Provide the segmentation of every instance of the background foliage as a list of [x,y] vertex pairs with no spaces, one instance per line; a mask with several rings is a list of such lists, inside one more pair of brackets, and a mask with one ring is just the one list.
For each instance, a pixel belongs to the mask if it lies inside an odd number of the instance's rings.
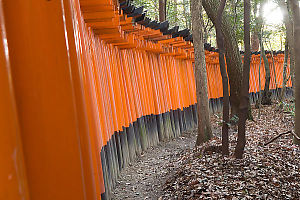
[[[278,9],[277,0],[252,0],[251,27],[251,32],[253,32],[255,28],[255,17],[258,17],[259,13],[259,7],[263,2],[265,6],[264,9],[264,16],[263,15],[264,25],[263,38],[266,44],[264,49],[271,50],[283,50],[285,41],[285,29],[281,20],[276,23],[268,23],[268,19],[273,17],[268,15],[268,13],[277,12],[276,7]],[[179,26],[179,29],[191,28],[190,1],[188,0],[166,0],[166,18],[169,22],[171,27],[175,26]],[[243,50],[243,0],[228,0],[226,5],[225,12],[229,17],[236,30],[236,36],[240,49]],[[158,20],[159,12],[159,4],[158,0],[135,0],[131,3],[137,7],[144,6],[147,11],[147,16],[154,20]],[[208,42],[213,46],[217,46],[215,38],[216,36],[214,27],[212,23],[208,18],[204,10],[203,9],[204,29],[204,42]],[[265,12],[266,10],[270,12]],[[278,13],[279,15],[282,13]]]

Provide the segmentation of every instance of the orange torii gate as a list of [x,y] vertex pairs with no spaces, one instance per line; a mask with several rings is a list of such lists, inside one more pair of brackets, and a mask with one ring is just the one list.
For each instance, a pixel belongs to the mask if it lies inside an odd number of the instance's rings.
[[[192,42],[181,37],[175,37],[134,22],[136,17],[131,17],[120,8],[125,1],[107,0],[43,0],[19,1],[3,0],[0,4],[1,44],[0,49],[1,63],[0,70],[2,96],[0,104],[1,112],[0,124],[3,131],[1,135],[0,162],[3,167],[0,171],[0,199],[10,200],[27,199],[37,200],[94,199],[109,199],[111,191],[121,169],[135,160],[136,156],[149,147],[161,141],[176,137],[183,131],[193,128],[197,125],[196,104],[196,96],[193,63],[194,58]],[[222,86],[217,53],[206,51],[209,99],[217,99],[222,97]],[[258,92],[258,57],[253,55],[250,84],[250,92]],[[275,72],[282,75],[283,55],[279,54],[275,56]],[[270,88],[275,89],[274,75],[271,69],[272,78]],[[282,77],[278,76],[277,85],[282,87]],[[260,79],[264,80],[264,67]]]
[[[222,80],[219,67],[219,60],[217,52],[212,52],[206,51],[205,53],[207,69],[208,81],[208,95],[210,99],[215,99],[219,98],[223,96]],[[283,75],[284,53],[280,54],[274,55],[275,67],[275,73],[277,74],[275,83],[275,79],[273,61],[271,56],[269,53],[267,56],[270,67],[270,73],[271,77],[270,84],[270,90],[276,89],[276,82],[278,88],[282,88],[283,80]],[[250,82],[249,93],[255,93],[259,92],[259,73],[260,55],[252,55],[251,61],[250,72]],[[265,71],[264,62],[262,61],[260,78],[261,80],[261,90],[264,90],[265,80]],[[291,79],[289,79],[287,83],[287,87],[292,87]],[[289,65],[287,68],[287,77],[289,76],[290,70]]]

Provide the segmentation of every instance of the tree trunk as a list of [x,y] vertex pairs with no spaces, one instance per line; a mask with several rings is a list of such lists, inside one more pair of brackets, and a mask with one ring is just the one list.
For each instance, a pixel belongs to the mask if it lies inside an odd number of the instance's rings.
[[[259,30],[260,28],[257,22],[257,18],[255,17],[255,21],[256,23],[252,33],[251,34],[251,50],[254,51],[258,51],[259,49],[260,42],[259,41]],[[256,1],[252,2],[254,3],[253,8],[253,16],[255,16],[256,16],[257,12],[257,10],[258,2]]]
[[[239,106],[240,98],[240,91],[242,72],[242,63],[237,41],[236,38],[236,32],[230,20],[228,15],[224,11],[222,21],[221,28],[224,38],[224,43],[226,58],[228,77],[229,75],[230,93],[231,116],[238,115]],[[216,0],[203,0],[203,6],[209,18],[210,18],[214,25],[216,24],[217,12],[220,3]]]
[[178,25],[178,21],[177,17],[179,16],[177,16],[178,12],[177,5],[177,0],[174,0],[174,26],[177,26]]
[[215,25],[216,31],[216,35],[217,43],[219,50],[219,57],[220,69],[222,78],[223,90],[223,114],[222,135],[222,151],[223,155],[229,155],[229,143],[228,134],[229,114],[229,97],[228,84],[228,80],[225,63],[224,46],[224,38],[221,29],[222,19],[222,15],[226,2],[226,0],[222,0],[218,9],[216,23],[216,27]]
[[185,25],[188,29],[188,20],[187,7],[186,8],[187,4],[186,6],[187,2],[186,0],[183,0],[183,13],[185,20]]
[[159,21],[162,22],[166,20],[166,0],[159,0]]
[[[257,13],[258,2],[256,1],[254,1],[253,11],[253,15],[255,18],[255,23],[254,32],[257,33],[259,45],[258,45],[260,49],[260,52],[262,52],[261,48],[262,44],[261,46],[262,21],[262,18],[256,17]],[[259,97],[257,101],[256,102],[256,108],[258,108],[259,109],[258,114],[258,118],[260,118],[261,114],[261,105],[262,99],[261,82],[261,75],[262,57],[262,53],[260,53],[259,71],[258,77],[259,85]],[[260,9],[262,9],[262,3],[264,2],[260,2]],[[259,10],[260,12],[262,11],[260,10]]]
[[251,35],[251,50],[254,51],[258,51],[259,49],[259,39],[258,34],[255,30]]
[[245,130],[248,111],[249,99],[249,85],[250,63],[251,58],[250,43],[250,13],[251,7],[250,0],[244,0],[244,44],[245,52],[244,56],[243,75],[242,79],[241,98],[239,109],[238,135],[237,145],[236,146],[235,153],[235,157],[239,159],[243,158],[244,148],[246,143]]
[[[295,52],[295,62],[295,77],[297,77],[295,81],[295,107],[295,133],[299,138],[300,136],[300,90],[299,92],[300,84],[300,36],[300,21],[299,8],[299,4],[297,0],[290,0],[291,3],[294,23],[294,32]],[[297,140],[294,136],[294,143],[300,145],[300,140]]]
[[262,99],[261,84],[261,71],[262,59],[262,55],[260,52],[260,56],[259,71],[259,93],[258,106],[259,110],[258,114],[258,118],[260,119],[261,113],[261,105]]
[[190,29],[191,29],[190,24],[191,24],[190,21],[191,20],[190,17],[190,12],[188,12],[189,2],[188,0],[183,0],[183,13],[185,20],[185,26]]
[[262,92],[261,103],[263,105],[271,105],[271,94],[269,90],[270,80],[270,69],[268,60],[265,53],[263,41],[263,16],[263,6],[266,1],[265,0],[260,3],[259,14],[259,16],[256,21],[257,25],[259,29],[259,37],[261,53],[262,58],[263,58],[265,70],[265,85],[263,93]]
[[275,64],[273,52],[271,45],[271,43],[269,40],[269,45],[271,53],[272,64],[274,77],[275,85],[275,95],[277,99],[278,97],[278,88],[277,77],[276,73]]
[[187,11],[188,1],[186,0],[184,0],[182,1],[183,5],[183,14],[185,21],[185,27],[189,28],[189,13]]
[[204,29],[204,36],[203,41],[204,43],[208,43],[208,33],[206,29]]
[[287,39],[285,44],[284,59],[283,74],[283,83],[281,92],[280,99],[281,102],[285,100],[286,90],[286,85],[287,81],[286,72],[288,64],[288,53],[289,49],[288,48],[288,44]]
[[[294,32],[294,28],[293,21],[290,15],[289,14],[289,10],[288,5],[290,5],[284,2],[286,1],[282,0],[279,0],[278,3],[282,12],[283,16],[283,20],[286,28],[286,32],[288,44],[290,55],[290,75],[292,80],[293,86],[294,84],[295,65],[295,51]],[[295,93],[295,88],[294,91]]]
[[265,83],[264,90],[262,94],[262,105],[271,105],[271,92],[269,91],[270,79],[270,69],[268,60],[266,56],[262,39],[262,33],[260,37],[261,53],[264,62],[265,72]]
[[202,1],[195,0],[191,0],[191,10],[192,22],[193,36],[195,60],[195,71],[196,87],[197,99],[198,121],[198,135],[196,143],[196,146],[201,144],[207,141],[211,138],[212,134],[210,121],[209,114],[208,95],[207,90],[207,78],[205,58],[203,40],[203,21],[201,13],[202,7]]

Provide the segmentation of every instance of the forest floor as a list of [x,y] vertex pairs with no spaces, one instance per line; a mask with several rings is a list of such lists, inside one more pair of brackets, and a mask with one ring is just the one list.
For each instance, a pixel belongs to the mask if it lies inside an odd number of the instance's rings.
[[[209,146],[220,146],[221,128],[220,124],[221,120],[220,115],[212,115],[211,120],[215,137],[209,142],[196,149],[194,147],[196,136],[196,130],[185,133],[180,137],[151,148],[145,152],[137,161],[123,170],[117,183],[113,193],[113,199],[135,199],[139,200],[148,199],[154,200],[175,199],[289,199],[300,199],[300,147],[293,145],[292,136],[288,135],[283,136],[266,146],[264,144],[280,133],[285,132],[294,128],[294,120],[290,113],[283,110],[276,105],[264,106],[261,110],[261,116],[258,120],[258,109],[253,109],[253,113],[254,121],[247,121],[247,141],[245,150],[244,159],[238,160],[233,157],[234,148],[236,144],[236,127],[230,128],[230,147],[231,155],[224,157],[219,153],[214,151],[219,149],[207,148]],[[212,149],[213,151],[204,151],[204,149]]]
[[131,164],[127,167],[121,171],[119,179],[113,192],[112,199],[117,200],[129,199],[132,200],[156,200],[160,198],[163,194],[163,185],[165,184],[170,172],[169,168],[169,164],[177,161],[184,152],[191,149],[195,146],[196,137],[195,130],[189,132],[183,133],[180,137],[172,139],[171,141],[159,143],[156,147],[151,147],[147,150],[138,158],[136,162]]

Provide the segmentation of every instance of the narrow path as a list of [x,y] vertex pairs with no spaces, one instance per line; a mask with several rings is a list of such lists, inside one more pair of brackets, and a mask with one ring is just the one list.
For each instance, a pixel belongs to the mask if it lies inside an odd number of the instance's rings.
[[184,133],[179,137],[167,142],[161,142],[158,146],[150,148],[139,157],[137,161],[122,170],[119,179],[113,192],[112,198],[115,200],[122,200],[126,199],[135,200],[154,200],[158,199],[162,194],[162,187],[167,179],[167,175],[173,169],[169,167],[171,162],[179,158],[180,153],[185,150],[193,148],[195,144],[196,136],[195,130],[188,132]]

